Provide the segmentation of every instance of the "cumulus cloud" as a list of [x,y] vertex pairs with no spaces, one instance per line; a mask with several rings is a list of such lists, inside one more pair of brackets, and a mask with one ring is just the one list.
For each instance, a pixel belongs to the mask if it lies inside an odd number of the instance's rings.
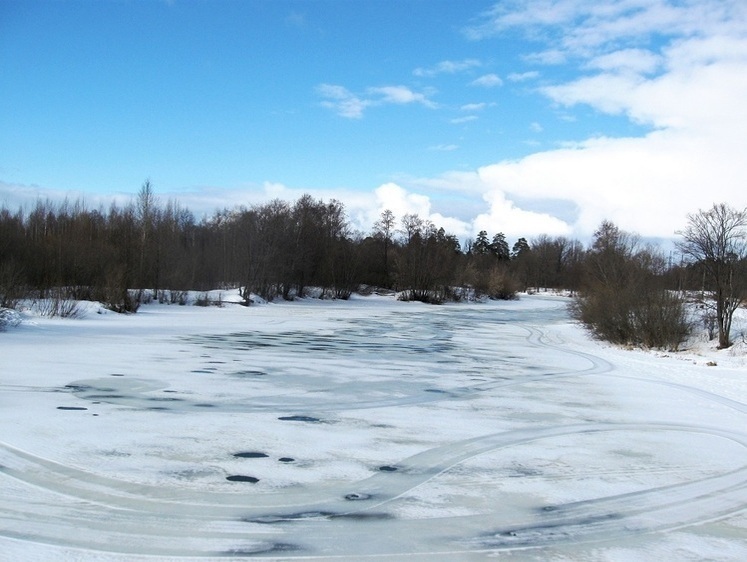
[[[645,236],[670,238],[684,225],[687,214],[721,201],[741,208],[747,204],[744,186],[747,164],[742,154],[747,132],[747,5],[737,0],[690,2],[655,0],[650,2],[565,0],[547,0],[539,10],[536,2],[515,0],[498,3],[481,25],[470,30],[474,39],[484,39],[504,29],[518,28],[543,39],[535,58],[555,51],[555,61],[574,60],[582,75],[536,90],[561,108],[590,107],[604,114],[619,115],[650,130],[637,137],[596,137],[518,159],[485,166],[477,170],[491,211],[475,220],[521,217],[510,201],[561,199],[573,203],[579,211],[572,224],[552,217],[536,217],[548,233],[568,231],[587,237],[605,217]],[[651,43],[650,39],[655,33],[666,40]],[[639,48],[638,43],[650,45],[650,49]]]
[[499,190],[487,192],[485,199],[489,205],[489,212],[477,216],[473,222],[473,230],[478,232],[484,230],[490,233],[502,232],[510,237],[544,234],[555,236],[565,236],[571,233],[572,227],[562,220],[548,214],[524,210],[518,207]]
[[355,94],[341,85],[321,84],[316,89],[317,93],[324,98],[321,105],[332,110],[340,116],[353,119],[358,119],[362,118],[365,110],[370,107],[391,104],[401,105],[415,103],[431,108],[436,108],[437,104],[429,99],[425,93],[416,92],[405,86],[393,86],[371,87],[366,90],[365,94]]
[[401,104],[418,103],[430,108],[435,108],[436,104],[427,98],[425,94],[415,92],[405,86],[387,86],[383,87],[374,87],[368,89],[368,93],[375,97],[372,102],[378,105],[387,103],[396,104]]
[[450,119],[450,123],[455,124],[462,124],[477,120],[479,118],[475,115],[470,115],[462,117]]
[[510,73],[507,77],[508,80],[512,82],[522,82],[537,79],[541,74],[537,71],[528,71],[521,73]]
[[479,77],[471,82],[470,83],[471,86],[476,86],[490,88],[500,86],[503,84],[503,80],[497,75],[493,73],[490,73]]
[[418,68],[413,71],[413,75],[421,77],[433,77],[440,74],[453,74],[481,66],[481,62],[476,59],[466,59],[459,61],[452,61],[448,60],[442,61],[432,67],[426,68]]
[[317,93],[326,99],[320,103],[322,106],[333,110],[339,115],[343,117],[357,119],[362,118],[365,108],[371,105],[371,101],[362,99],[351,92],[342,86],[329,84],[322,84],[317,87]]
[[461,111],[473,112],[477,111],[481,111],[486,108],[490,105],[496,105],[494,104],[490,104],[483,102],[481,103],[473,103],[462,105],[460,108]]

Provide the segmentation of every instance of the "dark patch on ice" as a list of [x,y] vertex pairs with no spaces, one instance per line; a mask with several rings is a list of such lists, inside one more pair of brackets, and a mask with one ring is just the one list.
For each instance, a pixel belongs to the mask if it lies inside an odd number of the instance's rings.
[[374,521],[394,519],[394,516],[390,514],[377,512],[356,512],[354,513],[349,513],[332,516],[333,519],[343,519],[357,521]]
[[294,552],[302,550],[300,546],[289,543],[274,543],[267,546],[260,546],[256,548],[239,548],[230,550],[223,553],[225,555],[231,557],[253,556],[276,553],[287,552]]
[[559,508],[557,506],[549,505],[548,505],[541,508],[541,511],[546,512],[550,512],[555,511]]
[[195,369],[197,370],[192,370],[191,373],[198,374],[210,374],[215,370],[199,369]]
[[163,390],[164,393],[176,393],[179,391],[173,390]]
[[92,416],[97,417],[100,415],[98,414],[92,414]]
[[241,377],[253,377],[266,376],[267,374],[266,372],[255,370],[244,370],[238,371],[231,373],[232,376]]
[[379,471],[386,472],[394,472],[398,470],[398,468],[394,466],[388,465],[383,465],[378,468]]
[[608,513],[599,515],[567,520],[560,519],[555,521],[533,525],[528,525],[507,530],[503,530],[492,533],[486,545],[495,546],[506,544],[517,545],[532,545],[577,538],[584,531],[612,520],[622,519],[621,515],[614,513]]
[[112,399],[121,399],[126,397],[124,395],[116,394],[91,394],[84,397],[87,399],[97,399],[101,400]]
[[158,411],[169,411],[170,409],[171,408],[160,406],[153,406],[146,408],[147,410]]
[[280,463],[281,462],[286,463],[291,463],[295,462],[295,459],[290,457],[282,457],[278,459]]
[[214,404],[206,403],[195,403],[194,405],[195,407],[206,408],[214,408],[215,406]]
[[351,493],[346,495],[345,494],[344,498],[349,501],[362,501],[370,499],[372,497],[368,494],[362,493]]
[[64,386],[64,388],[70,390],[74,392],[82,392],[86,391],[93,390],[93,387],[86,385],[69,384]]
[[343,513],[338,513],[327,511],[310,511],[281,515],[267,515],[249,519],[244,519],[243,522],[266,524],[278,524],[289,523],[295,521],[311,519],[342,519],[354,521],[364,521],[383,520],[394,519],[392,515],[384,513],[363,512]]
[[312,423],[317,423],[322,421],[318,418],[302,415],[295,415],[291,416],[282,416],[277,419],[284,421],[298,421]]
[[[117,389],[113,388],[105,387],[97,387],[89,385],[81,384],[70,384],[63,387],[67,390],[69,390],[74,393],[95,392],[107,394],[116,392]],[[101,398],[103,394],[99,395],[90,395],[90,397],[95,398]]]
[[259,478],[251,476],[241,475],[231,475],[226,477],[226,480],[233,482],[242,482],[255,483],[259,482]]
[[82,407],[62,406],[58,406],[57,408],[58,410],[77,411],[84,411],[88,409],[89,408]]
[[126,375],[118,373],[113,373],[115,374],[111,374],[110,376],[117,377],[123,377]]
[[266,458],[269,456],[265,453],[261,452],[240,452],[233,455],[236,458]]
[[309,512],[304,512],[281,515],[266,515],[244,520],[242,521],[250,523],[271,524],[283,523],[306,519],[328,518],[336,514],[334,512],[318,511],[311,511]]
[[152,402],[170,402],[183,401],[183,399],[182,398],[172,397],[149,397],[148,400]]
[[429,388],[424,390],[426,391],[424,392],[438,393],[445,394],[446,392],[446,391],[438,389],[435,389]]

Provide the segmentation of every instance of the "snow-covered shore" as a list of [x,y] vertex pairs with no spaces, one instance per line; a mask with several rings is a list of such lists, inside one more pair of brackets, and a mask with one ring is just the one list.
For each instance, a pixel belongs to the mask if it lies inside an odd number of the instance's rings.
[[198,556],[206,559],[251,556],[281,559],[406,559],[475,560],[497,555],[508,560],[747,560],[747,370],[742,343],[723,352],[700,340],[681,353],[623,350],[593,340],[567,317],[564,297],[528,294],[518,301],[432,306],[374,295],[345,301],[304,300],[251,307],[202,307],[150,304],[128,317],[92,309],[78,320],[30,318],[0,336],[0,558],[11,560],[167,560]]

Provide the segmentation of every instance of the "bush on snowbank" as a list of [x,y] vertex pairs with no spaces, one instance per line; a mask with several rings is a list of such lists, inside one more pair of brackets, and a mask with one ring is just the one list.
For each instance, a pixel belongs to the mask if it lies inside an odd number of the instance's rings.
[[21,318],[18,312],[14,310],[5,308],[0,308],[0,331],[4,331],[6,328],[18,326],[21,322]]

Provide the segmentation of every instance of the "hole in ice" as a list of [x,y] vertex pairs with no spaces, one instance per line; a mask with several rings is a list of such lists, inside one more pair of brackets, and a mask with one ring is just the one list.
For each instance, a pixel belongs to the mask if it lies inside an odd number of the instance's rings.
[[78,407],[62,406],[58,406],[57,408],[58,410],[77,411],[83,411],[88,409],[84,407]]
[[351,501],[360,501],[370,499],[371,496],[369,494],[361,493],[351,493],[344,496],[346,500]]
[[255,477],[243,475],[231,475],[226,477],[226,480],[233,482],[242,482],[255,483],[259,482],[259,479]]
[[388,465],[384,465],[379,467],[379,471],[386,472],[393,472],[398,470],[397,467],[392,466]]
[[364,512],[360,513],[350,513],[338,515],[333,516],[332,518],[337,519],[343,519],[363,521],[374,520],[386,520],[395,518],[391,514],[381,513],[375,513]]
[[118,373],[113,373],[115,374],[111,374],[110,376],[117,377],[123,377],[126,375]]
[[206,403],[195,403],[194,405],[195,407],[208,408],[212,408],[216,406],[214,404]]
[[230,557],[241,556],[252,556],[282,552],[289,552],[301,550],[299,546],[288,543],[274,543],[266,547],[248,548],[241,548],[229,550],[225,554]]
[[237,371],[231,374],[232,376],[241,377],[246,377],[265,376],[268,374],[262,371],[254,370],[243,370],[241,371]]
[[286,457],[282,457],[278,459],[280,463],[281,462],[286,463],[291,463],[295,462],[295,460],[294,458]]
[[245,522],[254,523],[270,524],[281,523],[305,519],[310,519],[329,518],[337,515],[333,512],[319,511],[312,511],[282,515],[266,515],[250,519],[244,519]]
[[64,388],[70,390],[74,392],[82,392],[86,391],[91,390],[94,388],[88,385],[83,385],[69,384],[64,386]]
[[269,456],[268,455],[262,452],[240,452],[233,455],[236,458],[266,458]]
[[294,415],[292,416],[283,416],[278,418],[279,420],[286,421],[297,421],[313,423],[320,422],[320,419],[315,417],[300,415]]

